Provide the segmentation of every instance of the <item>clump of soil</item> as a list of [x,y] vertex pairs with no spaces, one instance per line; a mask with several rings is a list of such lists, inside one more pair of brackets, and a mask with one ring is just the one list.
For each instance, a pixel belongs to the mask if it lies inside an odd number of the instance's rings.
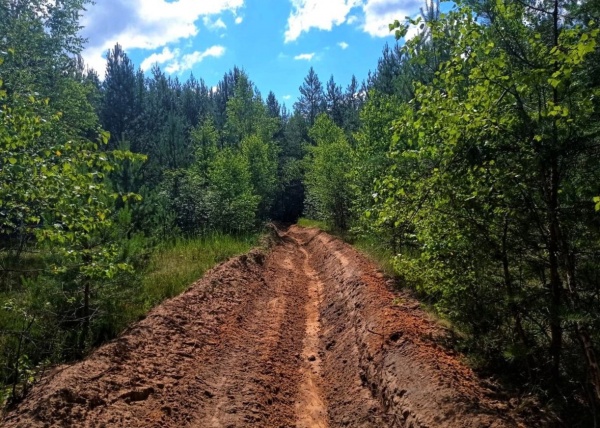
[[211,270],[183,294],[164,303],[114,341],[93,352],[84,362],[57,368],[34,387],[28,397],[2,420],[5,427],[300,427],[512,427],[525,426],[515,418],[508,402],[496,400],[458,356],[438,344],[445,331],[420,310],[411,296],[394,294],[377,268],[351,247],[316,229],[294,227],[281,232],[267,255],[255,252],[231,260]]

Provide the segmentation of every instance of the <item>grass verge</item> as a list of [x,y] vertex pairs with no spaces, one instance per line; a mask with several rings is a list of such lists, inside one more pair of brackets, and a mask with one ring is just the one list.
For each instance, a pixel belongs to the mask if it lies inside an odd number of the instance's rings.
[[145,302],[144,309],[148,310],[164,300],[175,296],[181,293],[197,280],[209,269],[228,258],[248,252],[253,247],[257,245],[258,235],[233,236],[216,233],[204,237],[192,239],[179,239],[159,247],[152,256],[148,266],[143,274],[142,283],[142,292]]
[[376,238],[369,237],[365,238],[359,238],[352,242],[352,245],[365,255],[376,263],[384,272],[386,274],[391,277],[397,277],[397,273],[393,264],[394,253],[391,249],[386,247],[379,242],[378,242]]
[[374,237],[364,237],[354,238],[348,233],[343,233],[337,232],[330,227],[326,222],[322,221],[305,218],[299,218],[297,225],[304,227],[311,227],[318,228],[326,232],[336,236],[349,243],[359,250],[362,253],[372,260],[388,275],[392,277],[398,276],[394,268],[393,263],[394,254],[392,250],[388,248]]
[[[130,259],[139,261],[136,271],[122,272],[111,279],[92,283],[93,295],[91,302],[94,315],[90,320],[88,335],[82,340],[82,323],[78,317],[82,295],[80,283],[65,275],[61,277],[44,272],[44,258],[38,254],[25,256],[20,260],[28,262],[33,273],[19,277],[11,276],[0,270],[0,284],[0,407],[23,396],[47,365],[78,360],[90,350],[117,336],[132,323],[144,317],[148,311],[165,300],[181,293],[202,276],[208,269],[233,256],[245,253],[258,244],[259,235],[233,236],[216,233],[193,239],[176,239],[154,248],[148,257],[142,241],[129,241]],[[9,260],[0,252],[0,259],[6,266]]]
[[326,232],[332,232],[332,228],[325,222],[324,221],[316,220],[305,218],[300,218],[297,223],[300,226],[310,228],[317,228],[322,230]]

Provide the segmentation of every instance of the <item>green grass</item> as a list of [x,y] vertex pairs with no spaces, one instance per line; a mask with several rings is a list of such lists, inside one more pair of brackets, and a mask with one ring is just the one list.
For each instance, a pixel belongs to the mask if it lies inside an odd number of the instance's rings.
[[237,237],[216,233],[211,235],[194,239],[180,239],[165,245],[155,251],[151,258],[148,266],[143,274],[142,283],[142,292],[147,310],[166,299],[176,296],[185,290],[208,270],[217,264],[233,256],[242,254],[247,252],[256,245],[258,240],[256,235],[252,235]]
[[394,254],[392,250],[373,237],[357,238],[352,244],[356,248],[377,264],[384,272],[386,274],[392,277],[398,276],[394,268],[393,263]]
[[[17,262],[0,251],[0,261],[3,267],[18,268],[25,266],[25,272],[0,272],[0,353],[0,408],[12,394],[11,382],[15,381],[17,397],[36,375],[38,368],[50,363],[60,363],[81,357],[80,353],[96,347],[115,337],[132,323],[144,317],[148,311],[168,298],[176,296],[185,290],[213,266],[233,256],[245,253],[258,244],[258,235],[232,236],[217,233],[193,239],[179,239],[164,243],[147,254],[142,241],[131,241],[127,243],[127,251],[134,260],[138,259],[136,272],[122,272],[111,280],[92,284],[97,288],[92,303],[98,310],[91,323],[91,331],[84,350],[79,348],[79,324],[61,322],[63,315],[71,316],[79,296],[77,284],[43,272],[48,256],[44,252],[24,254]],[[67,301],[70,296],[74,301]]]
[[397,273],[393,266],[394,253],[382,243],[374,237],[361,237],[357,238],[348,232],[342,233],[334,230],[327,222],[305,218],[299,218],[297,225],[305,227],[312,227],[317,228],[336,236],[349,243],[359,250],[362,253],[372,260],[389,276],[395,277]]
[[326,222],[318,220],[314,220],[306,218],[300,218],[297,223],[299,226],[311,228],[318,228],[322,230],[327,232],[331,232],[333,230],[332,229]]

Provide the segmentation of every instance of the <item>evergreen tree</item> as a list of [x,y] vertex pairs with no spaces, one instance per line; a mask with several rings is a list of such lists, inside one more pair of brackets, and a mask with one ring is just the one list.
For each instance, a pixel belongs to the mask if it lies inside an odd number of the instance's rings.
[[303,85],[299,89],[301,94],[295,106],[295,110],[299,111],[306,120],[309,126],[313,125],[318,115],[325,111],[325,102],[322,84],[312,66],[309,70],[308,75],[305,77]]
[[342,88],[335,83],[333,75],[332,75],[326,85],[325,100],[327,108],[327,112],[337,126],[343,126],[344,118],[343,103],[343,99]]
[[117,147],[119,141],[128,139],[127,131],[131,123],[136,119],[135,114],[135,106],[136,76],[133,64],[120,45],[116,44],[114,48],[109,51],[107,56],[106,75],[103,84],[103,104],[100,113],[100,117],[104,128],[110,132],[111,136],[109,148]]
[[209,95],[209,89],[203,80],[197,81],[193,75],[184,83],[181,103],[182,112],[186,119],[187,126],[193,128],[208,118],[212,113],[212,107]]
[[222,130],[225,125],[227,118],[226,110],[229,99],[234,96],[234,92],[238,79],[243,72],[238,67],[234,67],[233,69],[226,73],[221,81],[217,85],[214,91],[211,91],[211,95],[213,100],[215,123],[218,129]]
[[380,93],[391,95],[395,94],[397,90],[397,80],[401,73],[401,67],[404,55],[403,52],[397,44],[391,47],[386,43],[382,51],[382,55],[378,61],[376,72],[370,76],[368,83],[370,88],[374,89]]
[[351,81],[343,95],[343,127],[347,132],[352,133],[356,132],[360,125],[360,121],[359,112],[364,98],[355,75],[353,75]]
[[280,118],[281,116],[281,107],[275,96],[275,94],[271,91],[270,91],[267,97],[266,102],[267,110],[270,117],[275,118]]

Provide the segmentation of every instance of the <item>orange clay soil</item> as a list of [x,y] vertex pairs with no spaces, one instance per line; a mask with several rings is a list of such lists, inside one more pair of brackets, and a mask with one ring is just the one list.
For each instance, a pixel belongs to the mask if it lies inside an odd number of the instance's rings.
[[217,266],[189,288],[187,292],[162,304],[114,341],[96,350],[83,362],[59,367],[36,385],[25,400],[3,418],[4,427],[377,427],[523,427],[508,403],[494,396],[456,354],[438,345],[447,333],[424,313],[410,296],[392,292],[383,276],[372,263],[348,245],[319,230],[294,227],[276,233],[277,241],[267,255],[255,251]]

